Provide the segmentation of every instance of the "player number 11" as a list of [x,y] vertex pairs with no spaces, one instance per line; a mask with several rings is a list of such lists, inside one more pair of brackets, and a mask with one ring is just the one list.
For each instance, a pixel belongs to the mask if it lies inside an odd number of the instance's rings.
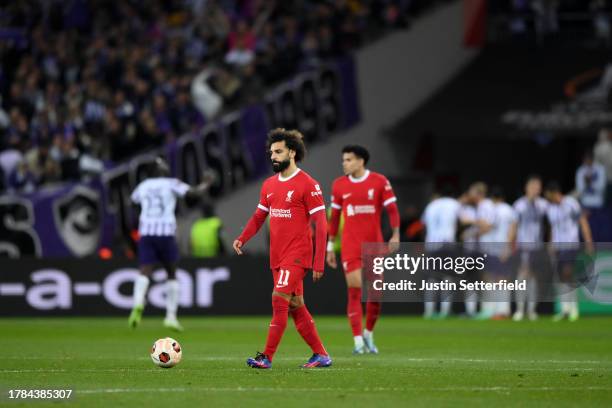
[[277,287],[286,286],[288,285],[288,281],[290,272],[289,270],[282,270],[281,268],[279,278],[277,283]]

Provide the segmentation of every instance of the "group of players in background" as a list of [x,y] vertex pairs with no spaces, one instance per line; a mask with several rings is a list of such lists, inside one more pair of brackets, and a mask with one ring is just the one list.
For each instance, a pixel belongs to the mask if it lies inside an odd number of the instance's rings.
[[[233,242],[234,251],[241,256],[244,247],[269,217],[270,243],[270,267],[273,276],[272,305],[273,312],[264,351],[247,360],[247,365],[254,368],[270,368],[290,315],[298,332],[314,353],[302,368],[331,367],[332,361],[322,342],[313,319],[304,303],[303,280],[311,269],[314,283],[323,277],[326,262],[332,268],[339,267],[333,245],[342,216],[344,220],[341,238],[341,265],[347,284],[347,314],[353,337],[353,354],[378,353],[373,332],[381,311],[381,303],[365,296],[365,329],[363,325],[362,261],[361,244],[368,242],[384,242],[381,226],[382,210],[386,210],[392,231],[390,247],[399,246],[399,213],[392,187],[385,177],[368,169],[369,153],[363,146],[347,145],[342,151],[343,176],[337,178],[331,187],[331,212],[328,224],[321,185],[297,165],[304,158],[306,151],[302,134],[296,130],[274,129],[268,135],[267,145],[274,174],[263,182],[256,209],[241,233]],[[578,203],[571,197],[562,195],[558,186],[551,184],[546,189],[547,201],[541,198],[541,179],[532,176],[526,183],[526,195],[511,207],[503,202],[503,195],[494,189],[488,199],[486,185],[477,182],[458,200],[445,191],[428,205],[423,214],[427,242],[451,243],[460,240],[478,245],[487,242],[515,242],[524,253],[520,274],[528,279],[538,272],[530,268],[529,254],[532,247],[521,248],[522,243],[542,243],[544,238],[542,220],[547,218],[551,227],[552,242],[579,242],[578,225],[586,241],[591,243],[590,230]],[[213,181],[209,178],[195,188],[169,176],[167,164],[160,158],[156,163],[155,174],[138,185],[132,195],[132,200],[140,206],[138,255],[141,272],[134,285],[134,306],[129,318],[130,327],[137,327],[141,320],[151,273],[155,265],[160,264],[167,270],[167,314],[163,324],[170,329],[183,330],[176,317],[179,288],[175,275],[178,252],[175,239],[176,229],[175,209],[177,197],[202,195]],[[509,302],[482,302],[480,314],[502,315],[510,313]],[[451,299],[446,298],[441,303],[439,314],[435,314],[435,301],[428,298],[425,304],[425,317],[446,316],[451,312]],[[516,321],[525,316],[525,301],[528,306],[527,317],[536,319],[535,298],[517,299]],[[562,302],[562,315],[574,320],[579,316],[575,299],[569,298]],[[477,299],[466,299],[466,312],[471,315],[477,315]]]
[[[461,243],[464,250],[485,253],[489,256],[490,271],[484,275],[490,281],[514,278],[527,281],[527,291],[516,291],[516,309],[511,318],[517,322],[524,319],[537,320],[538,284],[547,268],[553,270],[546,283],[551,284],[555,278],[560,300],[560,310],[552,319],[574,321],[579,318],[578,302],[574,285],[575,281],[574,270],[582,236],[587,252],[593,252],[592,234],[587,219],[576,199],[569,195],[564,195],[557,181],[548,182],[542,198],[542,178],[532,174],[525,182],[524,195],[510,205],[506,203],[503,191],[497,186],[489,191],[486,184],[482,182],[473,183],[466,192],[456,199],[448,189],[442,191],[425,208],[422,218],[425,228],[425,243]],[[480,310],[474,293],[468,293],[464,298],[466,317],[485,319],[501,319],[510,318],[512,295],[508,290],[495,293],[494,299],[481,299]],[[452,294],[447,294],[441,299],[439,309],[435,310],[437,301],[431,293],[426,293],[424,317],[428,319],[447,317],[452,311]],[[515,258],[518,262],[511,262]]]

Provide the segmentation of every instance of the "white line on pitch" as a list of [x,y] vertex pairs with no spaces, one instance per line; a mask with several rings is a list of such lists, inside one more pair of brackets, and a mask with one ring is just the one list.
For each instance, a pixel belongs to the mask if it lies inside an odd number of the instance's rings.
[[[106,373],[130,372],[149,373],[161,373],[166,371],[153,368],[147,369],[140,368],[90,369],[82,369],[78,368],[70,369],[46,369],[0,369],[0,374],[43,373]],[[536,372],[587,372],[596,371],[596,368],[578,368],[574,367],[560,368],[502,368],[496,367],[495,371],[513,371]],[[334,367],[327,370],[312,370],[308,372],[318,372],[323,373],[327,372],[348,371],[372,370],[372,367]],[[247,371],[250,369],[246,366],[242,368],[233,367],[227,368],[209,368],[209,370],[218,371]],[[181,367],[179,371],[200,371],[202,368],[187,368]],[[287,370],[287,367],[282,368]]]
[[[506,359],[486,359],[431,357],[433,358],[416,358],[397,356],[386,356],[382,358],[376,357],[371,360],[373,362],[387,362],[391,360],[394,362],[402,361],[409,362],[439,362],[444,363],[448,362],[483,363],[537,364],[579,364],[598,365],[611,364],[612,361],[578,360],[528,360]],[[107,360],[107,357],[81,356],[67,356],[59,358],[40,356],[7,356],[1,358],[5,360],[47,360],[51,361],[74,360]],[[234,357],[224,356],[188,356],[191,361],[241,361],[242,359]],[[334,361],[367,362],[369,357],[360,360],[354,357],[333,357]],[[303,361],[304,357],[283,357],[282,361]],[[143,361],[150,359],[147,357],[138,357],[135,359]]]
[[492,387],[442,387],[438,388],[434,387],[427,388],[419,387],[366,387],[362,388],[330,387],[296,388],[254,387],[223,387],[179,388],[117,388],[76,390],[75,394],[129,393],[190,392],[276,392],[280,391],[284,392],[288,391],[293,392],[406,392],[410,391],[427,392],[449,392],[472,391],[490,392],[539,391],[612,391],[612,387],[597,386],[575,387],[520,387],[494,386]]
[[[482,359],[460,358],[416,358],[396,356],[386,356],[381,359],[373,358],[372,361],[386,362],[391,359],[394,362],[400,361],[413,362],[454,362],[477,363],[505,363],[528,364],[540,364],[544,363],[559,364],[597,364],[612,363],[608,362],[589,360],[531,360],[501,359]],[[234,361],[241,360],[234,357],[216,356],[192,356],[188,358],[195,361]],[[332,356],[333,361],[367,362],[367,357],[359,361],[359,358],[353,357],[336,357]],[[302,361],[303,357],[285,357],[281,360],[288,361]],[[142,360],[148,359],[143,356]]]

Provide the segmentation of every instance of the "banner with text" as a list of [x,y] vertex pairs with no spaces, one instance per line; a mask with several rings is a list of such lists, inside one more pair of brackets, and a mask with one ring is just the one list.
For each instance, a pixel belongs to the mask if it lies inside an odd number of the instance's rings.
[[[102,261],[95,259],[46,260],[37,259],[0,260],[0,316],[123,315],[127,316],[133,305],[133,285],[139,272],[135,263],[123,261]],[[177,279],[180,285],[179,314],[204,315],[243,314],[267,314],[271,312],[272,275],[269,269],[269,259],[263,256],[234,257],[207,259],[187,259],[180,261],[177,271]],[[321,281],[314,284],[309,273],[304,281],[306,301],[313,313],[342,313],[345,308],[345,283],[341,273],[329,273]],[[153,272],[147,298],[146,314],[160,315],[165,311],[166,273],[162,268]]]

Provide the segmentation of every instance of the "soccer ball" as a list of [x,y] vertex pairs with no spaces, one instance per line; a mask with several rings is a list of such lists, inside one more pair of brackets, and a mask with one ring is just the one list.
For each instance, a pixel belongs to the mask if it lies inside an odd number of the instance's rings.
[[158,366],[164,368],[169,368],[173,367],[181,361],[182,355],[182,349],[179,343],[174,339],[167,337],[156,341],[152,346],[150,355],[153,362]]

